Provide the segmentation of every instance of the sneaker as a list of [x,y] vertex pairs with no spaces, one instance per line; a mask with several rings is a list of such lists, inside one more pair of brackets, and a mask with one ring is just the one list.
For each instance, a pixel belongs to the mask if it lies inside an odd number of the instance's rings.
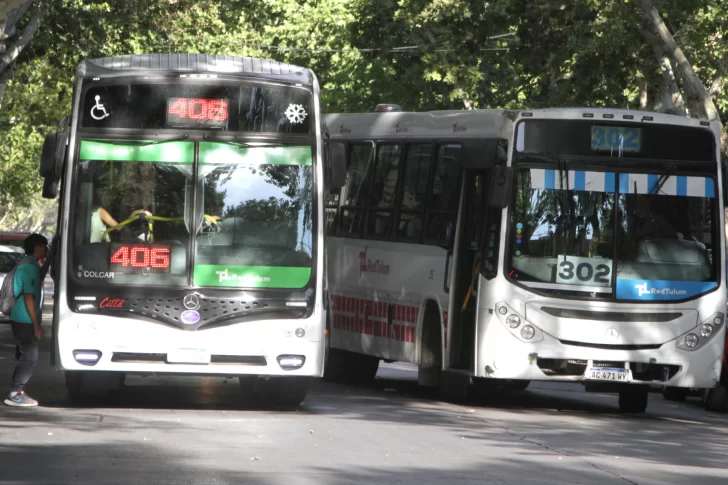
[[38,401],[34,400],[23,391],[18,392],[11,392],[5,400],[4,403],[9,406],[24,407],[29,407],[38,406]]

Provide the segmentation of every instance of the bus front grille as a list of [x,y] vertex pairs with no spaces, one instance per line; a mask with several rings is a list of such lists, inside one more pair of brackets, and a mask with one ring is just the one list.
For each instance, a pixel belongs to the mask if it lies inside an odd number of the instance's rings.
[[[167,354],[163,353],[143,353],[121,352],[114,352],[111,361],[117,363],[121,362],[130,363],[153,363],[173,365],[179,365],[167,362]],[[201,364],[204,365],[239,365],[262,366],[266,366],[267,362],[264,356],[219,355],[212,355],[210,364]]]

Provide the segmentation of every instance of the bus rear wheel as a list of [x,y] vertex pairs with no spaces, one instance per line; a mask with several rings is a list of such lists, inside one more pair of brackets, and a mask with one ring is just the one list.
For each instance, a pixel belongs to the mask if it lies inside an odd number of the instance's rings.
[[330,349],[324,372],[324,380],[350,385],[363,385],[370,384],[375,378],[378,371],[380,361],[379,357],[365,355],[340,349]]
[[689,394],[690,388],[668,387],[663,388],[662,395],[665,400],[680,402],[685,401]]
[[303,403],[313,379],[305,376],[240,376],[239,381],[245,399],[257,406],[268,407],[296,408]]
[[645,413],[648,401],[648,386],[640,385],[622,385],[619,390],[619,404],[620,412],[625,413]]

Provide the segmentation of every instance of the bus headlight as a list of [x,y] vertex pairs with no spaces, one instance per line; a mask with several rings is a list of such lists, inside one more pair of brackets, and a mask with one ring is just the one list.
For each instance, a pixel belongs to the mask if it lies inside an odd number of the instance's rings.
[[699,349],[708,343],[716,332],[716,327],[722,325],[725,315],[722,313],[716,313],[706,320],[700,325],[694,328],[681,336],[677,340],[677,347],[683,350],[692,351]]
[[521,335],[524,339],[529,340],[533,339],[535,335],[535,330],[533,326],[529,325],[525,325],[521,330]]
[[496,317],[512,335],[523,342],[532,343],[542,341],[544,338],[543,332],[537,327],[529,323],[524,317],[520,315],[508,305],[504,302],[500,302],[495,304],[495,311],[494,313]]
[[690,348],[692,349],[696,347],[699,343],[699,338],[696,334],[692,333],[690,333],[686,335],[685,340],[685,345]]

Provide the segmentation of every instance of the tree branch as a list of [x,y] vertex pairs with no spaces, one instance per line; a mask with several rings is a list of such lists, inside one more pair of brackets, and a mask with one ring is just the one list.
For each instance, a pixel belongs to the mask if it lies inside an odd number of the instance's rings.
[[15,26],[20,18],[25,14],[35,0],[5,0],[4,5],[0,6],[0,20],[0,34],[0,42],[12,36],[15,35]]
[[23,50],[28,44],[38,29],[41,22],[47,13],[50,7],[50,0],[41,0],[38,8],[21,34],[9,48],[0,58],[0,74],[2,74],[18,57]]
[[687,114],[685,103],[678,87],[674,72],[670,60],[667,56],[664,47],[657,37],[641,26],[638,26],[639,31],[645,38],[652,48],[657,60],[660,69],[662,81],[662,89],[660,101],[656,102],[655,110],[660,111],[667,111],[671,108],[675,110],[677,114],[686,116]]
[[656,33],[666,50],[676,62],[678,70],[684,82],[686,91],[690,95],[694,96],[700,103],[703,110],[703,114],[709,119],[720,120],[718,111],[706,88],[697,76],[692,66],[683,52],[677,44],[651,0],[634,0],[642,11],[644,18]]

